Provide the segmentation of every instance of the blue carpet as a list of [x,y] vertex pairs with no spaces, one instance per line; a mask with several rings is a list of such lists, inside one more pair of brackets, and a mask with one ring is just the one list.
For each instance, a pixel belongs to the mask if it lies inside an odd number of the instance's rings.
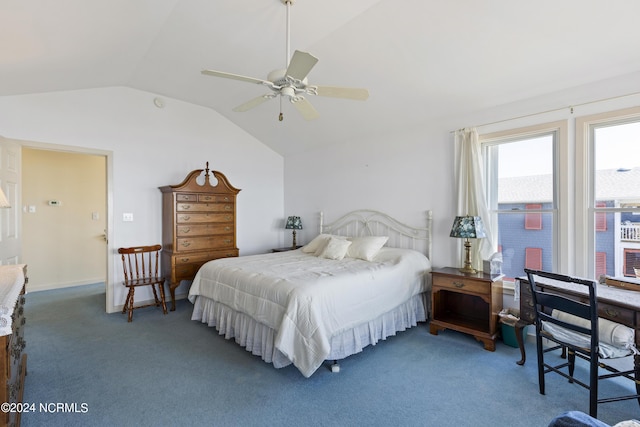
[[[156,308],[137,309],[132,323],[127,323],[125,314],[104,314],[104,284],[79,287],[27,294],[25,338],[27,342],[28,365],[24,401],[35,405],[34,412],[22,413],[22,426],[261,426],[265,425],[282,426],[546,426],[553,417],[568,410],[588,411],[587,391],[557,376],[547,376],[547,395],[539,395],[534,345],[527,344],[528,360],[525,366],[518,366],[519,350],[498,342],[496,352],[485,351],[474,338],[448,330],[436,336],[429,334],[427,325],[422,324],[341,361],[341,373],[331,373],[328,364],[306,379],[292,366],[277,370],[199,322],[190,321],[192,306],[187,300],[178,301],[178,309],[165,316]],[[635,400],[599,405],[599,419],[610,424],[640,416],[640,408]],[[610,381],[601,385],[603,394],[631,389],[628,384]]]

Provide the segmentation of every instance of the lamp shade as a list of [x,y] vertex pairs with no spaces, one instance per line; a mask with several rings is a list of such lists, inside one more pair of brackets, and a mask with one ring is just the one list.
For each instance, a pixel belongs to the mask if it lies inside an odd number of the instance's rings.
[[287,219],[285,229],[295,229],[293,230],[299,229],[303,229],[301,219],[299,216],[289,216]]
[[10,208],[11,206],[6,197],[2,189],[0,187],[0,208]]
[[481,218],[477,216],[457,216],[455,219],[451,230],[450,237],[463,238],[482,238],[486,237],[483,223]]

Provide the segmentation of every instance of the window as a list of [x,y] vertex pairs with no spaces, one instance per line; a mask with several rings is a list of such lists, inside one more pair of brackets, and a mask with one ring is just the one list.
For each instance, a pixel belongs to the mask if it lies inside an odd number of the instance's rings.
[[[480,135],[483,153],[487,203],[490,213],[491,226],[503,256],[503,273],[508,277],[520,277],[526,264],[533,261],[534,255],[526,249],[542,248],[539,259],[544,270],[550,270],[595,279],[602,274],[616,277],[635,276],[635,268],[640,268],[640,142],[640,106],[627,109],[574,118],[570,116],[564,121]],[[568,129],[575,119],[575,141],[568,141]]]
[[481,135],[486,183],[487,205],[491,215],[491,224],[503,257],[503,272],[507,278],[523,276],[525,267],[539,269],[553,270],[557,262],[557,185],[557,148],[560,130],[558,123],[548,125],[488,135]]
[[639,277],[640,275],[636,273],[637,270],[640,274],[640,250],[636,249],[624,249],[624,263],[623,268],[624,276],[631,277]]
[[590,230],[584,237],[588,250],[586,269],[588,277],[593,274],[596,278],[600,275],[635,277],[634,267],[640,267],[636,254],[640,252],[640,147],[640,113],[629,115],[621,111],[598,116],[594,116],[578,120],[577,127],[583,129],[582,141],[578,140],[583,146],[583,159],[592,159],[585,161],[587,182],[585,192],[589,196],[583,203],[586,230]]

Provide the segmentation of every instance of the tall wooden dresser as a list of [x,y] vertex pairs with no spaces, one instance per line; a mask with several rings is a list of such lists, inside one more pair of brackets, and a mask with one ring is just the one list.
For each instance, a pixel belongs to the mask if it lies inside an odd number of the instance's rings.
[[210,171],[208,161],[205,169],[191,171],[182,183],[160,187],[163,202],[163,229],[162,272],[169,285],[172,302],[171,311],[176,310],[175,291],[182,280],[192,280],[200,267],[207,261],[220,258],[238,256],[239,251],[236,245],[236,196],[240,190],[231,185],[225,175],[217,171]]
[[0,415],[0,426],[19,426],[23,396],[26,371],[27,355],[24,351],[26,344],[24,337],[24,328],[26,321],[24,314],[26,275],[26,265],[2,265],[0,269],[0,372],[2,379],[0,386],[0,403],[4,405]]

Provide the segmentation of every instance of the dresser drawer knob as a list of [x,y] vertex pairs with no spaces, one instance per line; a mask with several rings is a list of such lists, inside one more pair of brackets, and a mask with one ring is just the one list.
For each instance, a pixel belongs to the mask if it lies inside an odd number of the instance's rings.
[[186,215],[184,215],[183,217],[182,215],[182,220],[184,221],[188,221],[190,220],[190,216]]
[[229,211],[230,209],[231,211],[231,206],[229,205],[225,205],[225,210]]
[[191,230],[190,227],[185,227],[181,228],[181,231],[186,234],[187,232],[188,234]]
[[224,241],[225,243],[230,244],[231,243],[231,239],[225,239]]
[[225,196],[224,199],[224,201],[229,201],[230,200],[228,196]]
[[190,258],[186,257],[182,257],[184,258],[181,258],[181,261],[186,263],[190,261]]
[[227,220],[231,220],[232,216],[231,218],[231,215],[226,215],[225,218]]
[[464,287],[464,283],[460,282],[455,282],[454,280],[453,285],[457,288],[462,288]]
[[225,227],[225,231],[230,231],[231,229],[231,227],[227,226]]
[[188,247],[192,244],[188,241],[185,241],[181,243],[181,246],[186,247]]

